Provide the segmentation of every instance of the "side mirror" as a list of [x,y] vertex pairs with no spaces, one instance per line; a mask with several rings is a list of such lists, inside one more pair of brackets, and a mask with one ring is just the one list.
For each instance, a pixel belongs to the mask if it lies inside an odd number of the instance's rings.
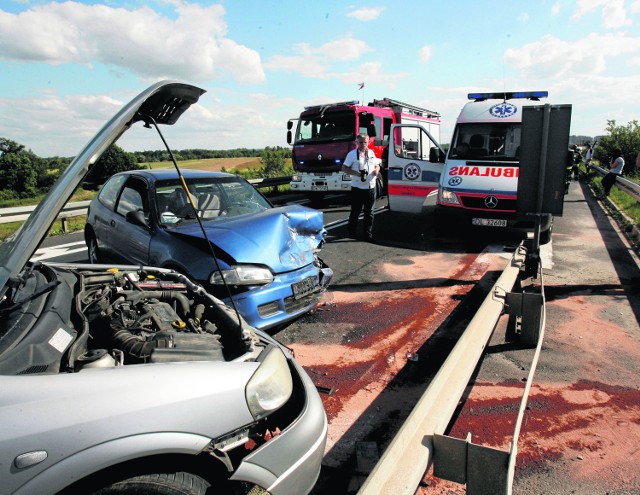
[[292,134],[291,130],[288,130],[287,133],[287,142],[288,144],[292,144]]
[[432,163],[444,163],[445,159],[445,154],[437,147],[431,147],[430,149],[429,158],[429,162]]
[[128,222],[146,228],[150,228],[144,216],[144,212],[140,210],[135,211],[131,211],[127,213],[125,217]]
[[293,126],[293,121],[289,120],[287,123],[287,130],[291,130]]

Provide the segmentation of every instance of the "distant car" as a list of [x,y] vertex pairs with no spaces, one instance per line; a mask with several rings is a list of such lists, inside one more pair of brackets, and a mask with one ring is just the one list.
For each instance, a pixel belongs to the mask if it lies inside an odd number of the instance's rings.
[[332,277],[332,272],[317,256],[326,234],[322,212],[298,205],[274,207],[247,181],[232,174],[187,170],[181,172],[189,191],[185,190],[175,169],[124,172],[112,176],[90,204],[85,231],[90,261],[96,263],[109,261],[149,265],[170,268],[190,276],[206,287],[214,295],[235,306],[248,323],[257,328],[265,329],[286,323],[314,308]]
[[[175,271],[142,265],[109,265],[31,262],[34,252],[94,161],[125,131],[135,124],[174,124],[180,115],[199,99],[204,90],[179,82],[162,82],[150,87],[129,103],[80,152],[17,233],[0,246],[0,494],[84,494],[237,494],[264,490],[273,495],[309,494],[318,477],[327,437],[327,421],[322,402],[312,381],[287,349],[263,331],[251,327],[230,308],[186,276]],[[226,177],[221,179],[243,188],[245,184]],[[221,262],[228,263],[227,253],[219,252]],[[296,228],[297,217],[293,212],[289,222]],[[288,221],[282,215],[270,225]],[[131,174],[113,180],[134,179]],[[124,204],[127,193],[115,203]]]

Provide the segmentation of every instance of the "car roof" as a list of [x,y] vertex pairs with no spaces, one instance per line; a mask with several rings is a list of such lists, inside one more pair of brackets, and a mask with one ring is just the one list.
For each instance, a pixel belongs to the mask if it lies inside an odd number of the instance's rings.
[[0,298],[8,288],[8,282],[16,277],[22,271],[64,206],[90,169],[98,160],[104,151],[135,123],[173,125],[190,106],[198,101],[204,90],[188,84],[177,81],[160,81],[145,90],[120,109],[84,147],[76,156],[18,231],[0,244]]
[[[174,179],[179,178],[176,169],[166,168],[164,169],[145,169],[121,172],[115,175],[136,175],[143,176],[151,181]],[[212,177],[212,178],[239,177],[235,175],[228,173],[203,170],[187,169],[181,169],[180,172],[185,179],[194,179]]]

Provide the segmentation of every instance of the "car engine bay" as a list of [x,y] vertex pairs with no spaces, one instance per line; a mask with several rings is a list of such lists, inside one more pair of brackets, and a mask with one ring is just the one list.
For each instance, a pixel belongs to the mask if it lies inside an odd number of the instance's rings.
[[[0,306],[0,374],[18,374],[75,372],[88,368],[119,366],[129,364],[192,361],[230,361],[257,350],[258,338],[249,326],[230,308],[184,276],[173,271],[147,267],[100,268],[95,265],[64,267],[36,263],[31,264],[13,283]],[[18,344],[6,346],[12,341]]]

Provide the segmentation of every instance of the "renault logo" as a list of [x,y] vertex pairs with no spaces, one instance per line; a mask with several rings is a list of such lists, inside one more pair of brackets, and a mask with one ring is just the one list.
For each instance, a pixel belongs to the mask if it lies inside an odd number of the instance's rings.
[[486,207],[491,209],[496,208],[498,204],[498,200],[495,196],[491,195],[492,196],[487,196],[484,201],[484,203]]
[[317,158],[320,162],[322,159],[322,154],[318,154],[317,157]]

